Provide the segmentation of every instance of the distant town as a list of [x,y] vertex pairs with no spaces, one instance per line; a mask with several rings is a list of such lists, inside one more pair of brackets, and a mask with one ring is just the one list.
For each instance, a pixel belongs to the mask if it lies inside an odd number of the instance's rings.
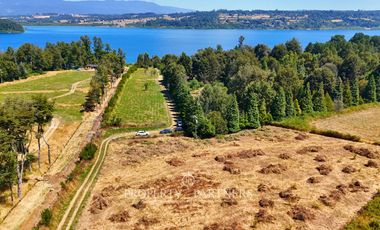
[[235,11],[219,10],[217,11],[164,14],[147,13],[139,14],[107,15],[65,14],[44,14],[17,16],[11,16],[6,18],[14,20],[25,25],[89,25],[102,26],[125,27],[141,27],[164,28],[214,29],[218,29],[222,28],[226,29],[230,28],[239,29],[380,29],[380,11],[276,11],[264,11],[260,10],[252,11]]

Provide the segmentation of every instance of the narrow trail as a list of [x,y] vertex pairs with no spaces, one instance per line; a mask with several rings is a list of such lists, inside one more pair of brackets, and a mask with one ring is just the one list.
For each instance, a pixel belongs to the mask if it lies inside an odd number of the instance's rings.
[[82,81],[77,82],[72,85],[70,91],[64,94],[54,97],[50,98],[52,100],[68,96],[74,94],[79,85],[90,80],[92,78],[87,78],[89,79],[86,79]]
[[[135,132],[128,132],[126,133],[116,134],[109,137],[105,139],[101,142],[99,153],[94,164],[89,173],[71,201],[62,219],[57,228],[59,230],[68,230],[73,229],[77,217],[81,208],[85,201],[88,194],[90,194],[97,177],[101,169],[108,151],[109,144],[117,139],[124,138],[133,137],[135,134]],[[174,127],[175,125],[177,115],[174,104],[170,99],[166,90],[162,83],[162,76],[160,75],[157,80],[161,88],[161,92],[165,95],[166,103],[171,121],[170,127]],[[159,129],[151,132],[152,135],[159,135]]]

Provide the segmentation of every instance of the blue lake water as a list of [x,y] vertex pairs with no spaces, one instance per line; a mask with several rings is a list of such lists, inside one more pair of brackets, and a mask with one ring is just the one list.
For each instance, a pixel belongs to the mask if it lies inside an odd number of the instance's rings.
[[272,47],[277,44],[282,43],[295,37],[305,46],[310,42],[324,42],[330,39],[334,35],[343,35],[349,40],[356,32],[362,32],[369,35],[380,35],[380,30],[366,30],[362,31],[348,30],[335,30],[315,31],[301,30],[303,31],[285,30],[264,30],[259,31],[251,30],[192,30],[170,29],[148,29],[126,28],[91,27],[77,26],[28,26],[25,33],[21,34],[0,34],[0,51],[4,51],[9,46],[16,48],[22,44],[29,42],[42,47],[48,42],[55,42],[60,41],[71,42],[79,39],[81,35],[96,36],[101,37],[105,43],[109,43],[114,48],[121,48],[127,53],[127,62],[132,62],[136,60],[138,54],[147,52],[152,55],[177,54],[184,52],[191,54],[202,48],[209,47],[216,47],[219,43],[225,49],[233,48],[237,44],[238,38],[242,35],[246,37],[245,43],[251,45],[262,43]]

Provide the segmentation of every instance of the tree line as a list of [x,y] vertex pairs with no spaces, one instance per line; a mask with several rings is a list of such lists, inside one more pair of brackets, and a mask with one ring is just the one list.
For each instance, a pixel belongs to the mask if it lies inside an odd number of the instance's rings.
[[7,19],[0,19],[0,33],[19,33],[24,32],[24,30],[23,26],[17,23]]
[[[10,190],[12,204],[13,202],[13,186],[17,183],[17,194],[20,199],[22,195],[22,189],[23,179],[26,170],[31,171],[31,165],[34,161],[38,161],[38,166],[40,167],[41,138],[49,147],[48,143],[44,137],[44,126],[53,119],[54,103],[49,101],[46,97],[40,95],[33,96],[31,100],[26,100],[19,98],[7,98],[4,102],[0,104],[0,189],[2,190],[6,188]],[[31,141],[36,137],[38,144],[38,152],[37,159],[30,152]],[[48,148],[48,158],[49,164],[51,164],[50,147]]]
[[[100,64],[103,56],[117,51],[111,49],[110,44],[104,44],[101,38],[94,37],[92,40],[87,36],[81,36],[79,41],[75,41],[70,43],[60,42],[55,44],[47,43],[45,47],[41,48],[30,43],[25,43],[16,50],[10,47],[4,52],[0,54],[0,83],[8,81],[12,81],[26,78],[32,74],[37,73],[41,73],[45,71],[62,70],[75,69],[84,67],[90,64]],[[123,53],[120,49],[117,53]]]
[[162,58],[156,57],[149,58],[149,54],[141,54],[136,64],[141,67],[153,66],[160,69],[164,77],[164,81],[176,103],[184,124],[185,133],[191,136],[210,137],[220,134],[231,133],[247,128],[256,128],[269,123],[291,117],[339,110],[360,104],[380,101],[380,36],[368,36],[358,32],[349,40],[339,35],[333,36],[327,43],[311,43],[303,50],[296,38],[270,48],[262,44],[252,47],[244,44],[244,37],[240,37],[238,44],[233,50],[225,50],[221,47],[202,49],[190,57],[183,52],[180,56],[166,55]]

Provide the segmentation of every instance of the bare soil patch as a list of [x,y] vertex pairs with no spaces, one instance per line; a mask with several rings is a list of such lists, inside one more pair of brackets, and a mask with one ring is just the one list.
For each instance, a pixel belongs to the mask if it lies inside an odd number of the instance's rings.
[[[77,225],[77,229],[250,229],[254,225],[256,229],[341,229],[365,205],[380,188],[380,175],[376,169],[365,166],[369,160],[378,161],[358,154],[345,150],[344,146],[351,145],[356,148],[365,148],[373,152],[380,151],[380,147],[373,146],[310,134],[303,140],[295,139],[301,132],[274,127],[266,127],[253,131],[245,131],[235,135],[229,136],[224,139],[198,140],[181,137],[159,137],[141,140],[119,140],[110,144],[110,148],[90,199],[86,205]],[[126,210],[130,217],[124,222],[113,222],[108,218]],[[174,167],[166,162],[176,158],[187,163]],[[91,212],[92,196],[102,196],[93,204],[97,208],[95,213]],[[358,171],[348,174],[341,170],[350,165]],[[327,162],[315,161],[318,156],[326,156]],[[285,160],[278,157],[285,152],[287,156]],[[302,154],[296,152],[304,150]]]

